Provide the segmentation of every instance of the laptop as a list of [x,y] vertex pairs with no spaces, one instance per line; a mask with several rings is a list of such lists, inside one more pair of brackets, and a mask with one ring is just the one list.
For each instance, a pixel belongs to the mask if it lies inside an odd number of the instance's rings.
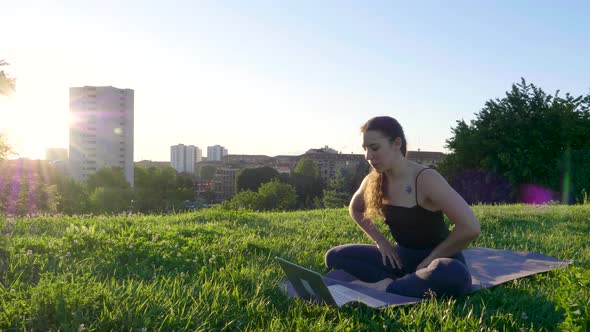
[[304,299],[336,306],[340,307],[345,304],[351,302],[360,302],[375,308],[388,304],[368,295],[342,285],[338,284],[328,286],[320,274],[279,257],[274,257],[278,262],[287,276],[298,296]]

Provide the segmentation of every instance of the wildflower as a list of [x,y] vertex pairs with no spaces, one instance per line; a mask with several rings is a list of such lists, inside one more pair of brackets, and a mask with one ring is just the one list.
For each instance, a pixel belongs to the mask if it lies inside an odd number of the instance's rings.
[[224,272],[224,267],[221,267],[219,270],[219,272]]
[[209,263],[213,263],[214,259],[214,257],[212,257],[209,259]]
[[80,332],[85,331],[86,331],[86,329],[85,324],[80,324],[79,329]]
[[158,235],[155,235],[153,236],[151,241],[154,242],[156,242],[158,239]]
[[32,255],[32,250],[28,249],[30,250],[27,250],[26,255],[28,256]]

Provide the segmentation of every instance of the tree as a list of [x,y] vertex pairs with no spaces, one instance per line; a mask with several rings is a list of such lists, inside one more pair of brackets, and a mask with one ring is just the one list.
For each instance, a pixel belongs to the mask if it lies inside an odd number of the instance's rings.
[[173,209],[183,209],[186,201],[191,201],[195,199],[193,176],[187,173],[178,173],[170,166],[161,169],[154,167],[135,167],[134,172],[134,210],[148,213],[151,212],[161,212]]
[[257,192],[249,190],[243,190],[229,200],[223,202],[221,206],[226,209],[230,209],[237,210],[242,209],[258,211],[285,211],[294,209],[297,205],[297,198],[295,190],[290,184],[283,183],[276,179],[261,185]]
[[[6,75],[4,71],[0,71],[0,96],[7,96],[11,94],[15,91],[16,81],[14,78],[11,78]],[[4,60],[0,60],[0,67],[10,65]]]
[[242,190],[231,198],[230,200],[226,200],[221,203],[222,208],[229,210],[239,210],[243,209],[250,210],[254,211],[259,210],[259,202],[258,204],[259,198],[258,193],[250,190]]
[[241,192],[239,191],[246,190],[257,191],[261,184],[269,182],[273,179],[278,178],[279,174],[277,170],[273,168],[268,166],[253,168],[249,168],[243,169],[239,171],[236,177],[236,192]]
[[132,197],[132,193],[130,189],[118,187],[97,187],[90,197],[90,202],[93,212],[98,213],[119,213],[129,210]]
[[[15,79],[7,77],[4,71],[0,71],[0,96],[8,96],[12,94],[15,90]],[[0,134],[0,161],[4,160],[11,151],[10,146],[6,143]],[[0,67],[9,64],[4,60],[0,60]]]
[[315,207],[313,202],[321,198],[324,187],[323,179],[319,175],[319,169],[315,161],[304,157],[299,159],[299,160],[290,179],[290,184],[294,186],[298,197],[298,206],[303,209]]
[[259,186],[258,194],[259,206],[260,210],[273,211],[284,211],[293,210],[297,204],[297,195],[294,187],[286,183],[282,183],[276,179]]
[[[447,142],[446,146],[451,152],[440,166],[439,171],[448,178],[451,184],[463,181],[463,187],[473,188],[473,181],[465,181],[465,174],[481,173],[474,179],[489,191],[505,191],[505,184],[501,184],[497,187],[490,184],[504,180],[512,186],[512,200],[516,197],[518,186],[522,184],[535,184],[552,190],[559,191],[565,188],[563,179],[566,174],[584,174],[590,165],[584,162],[583,154],[590,148],[590,105],[590,94],[586,96],[573,97],[569,93],[562,97],[556,91],[555,96],[546,94],[542,89],[522,79],[520,84],[513,84],[511,89],[504,98],[487,101],[482,109],[470,123],[460,120],[452,130],[453,135]],[[587,188],[582,178],[574,178],[573,185],[576,190],[573,196],[579,199],[582,189]],[[481,180],[484,174],[489,177],[488,183]],[[567,190],[571,191],[572,186],[567,185]],[[581,162],[574,165],[573,160]]]
[[294,173],[311,177],[319,177],[319,170],[318,166],[315,161],[312,160],[304,157],[303,157],[301,158],[300,158],[294,170]]
[[337,176],[329,181],[328,188],[323,191],[323,197],[322,202],[324,207],[329,208],[340,208],[347,205],[350,202],[349,193],[345,191],[344,177],[340,171]]
[[57,206],[58,211],[69,215],[85,213],[89,211],[90,207],[89,196],[84,183],[75,180],[64,176],[59,176],[56,182],[57,191],[59,195]]
[[317,198],[321,198],[324,187],[323,180],[319,177],[313,177],[301,174],[293,173],[290,178],[289,182],[295,189],[297,194],[298,200],[298,208],[305,209],[314,208],[314,202]]
[[97,188],[102,187],[108,187],[125,189],[129,189],[130,185],[127,181],[123,172],[122,168],[118,167],[106,167],[99,170],[95,173],[89,176],[86,182],[89,191],[94,192]]
[[216,167],[208,165],[204,166],[203,166],[200,171],[200,178],[206,180],[213,180],[215,176],[217,170]]
[[0,161],[4,160],[9,153],[11,152],[11,150],[9,146],[5,141],[2,135],[0,135]]

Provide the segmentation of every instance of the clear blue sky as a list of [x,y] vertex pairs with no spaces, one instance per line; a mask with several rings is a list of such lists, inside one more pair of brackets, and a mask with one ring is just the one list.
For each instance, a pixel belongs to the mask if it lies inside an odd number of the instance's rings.
[[590,92],[590,1],[420,1],[418,5],[402,1],[74,1],[7,1],[0,7],[0,57],[12,65],[3,69],[17,78],[17,94],[10,100],[0,100],[0,129],[23,157],[43,158],[46,147],[68,147],[68,88],[72,86],[103,85],[135,89],[135,159],[169,160],[169,146],[180,143],[205,147],[217,144],[227,147],[230,154],[297,154],[326,145],[344,152],[362,153],[358,127],[371,116],[384,115],[396,117],[405,128],[410,149],[442,151],[457,119],[471,120],[488,99],[502,97],[521,76],[552,94],[558,89],[578,95]]

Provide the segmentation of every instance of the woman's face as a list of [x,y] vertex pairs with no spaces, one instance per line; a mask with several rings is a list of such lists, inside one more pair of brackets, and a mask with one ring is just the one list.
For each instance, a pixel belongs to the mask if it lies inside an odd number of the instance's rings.
[[383,172],[389,169],[394,165],[401,146],[401,139],[399,138],[391,142],[389,137],[385,136],[381,132],[373,130],[368,130],[362,134],[363,148],[365,151],[365,158],[374,169],[379,172]]

